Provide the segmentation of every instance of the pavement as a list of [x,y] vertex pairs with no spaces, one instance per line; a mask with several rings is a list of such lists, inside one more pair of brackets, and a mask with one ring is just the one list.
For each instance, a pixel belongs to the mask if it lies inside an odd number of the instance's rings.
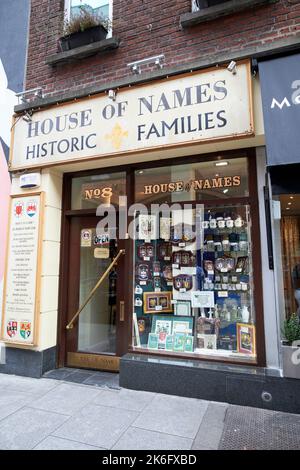
[[118,387],[118,376],[114,374],[83,371],[71,369],[61,369],[51,372],[39,379],[0,374],[0,450],[23,450],[140,450],[191,450],[244,449],[300,449],[300,415],[269,411],[201,400],[125,389]]

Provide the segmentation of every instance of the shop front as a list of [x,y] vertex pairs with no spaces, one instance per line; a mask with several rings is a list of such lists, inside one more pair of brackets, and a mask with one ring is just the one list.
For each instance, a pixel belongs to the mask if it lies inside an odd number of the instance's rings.
[[[30,120],[16,116],[12,141],[11,168],[13,176],[4,304],[2,315],[2,339],[8,347],[8,362],[0,370],[36,376],[51,368],[63,366],[120,372],[120,384],[125,387],[242,403],[265,404],[279,370],[276,307],[272,292],[274,284],[273,272],[265,261],[268,257],[264,200],[265,170],[264,135],[259,80],[251,76],[250,60],[238,63],[235,73],[219,67],[118,90],[115,101],[105,94],[34,111]],[[31,189],[21,184],[20,174],[32,175]],[[28,364],[20,373],[20,364]]]
[[281,338],[281,356],[283,375],[290,378],[300,378],[300,367],[299,356],[300,334],[299,324],[300,314],[300,276],[299,272],[300,264],[300,228],[299,224],[300,208],[300,186],[299,182],[300,160],[300,154],[299,150],[300,140],[298,131],[300,95],[300,83],[298,79],[300,71],[299,53],[262,62],[260,66],[264,118],[266,123],[267,162],[268,170],[267,183],[269,196],[271,203],[271,225],[269,245],[273,247],[272,260],[276,273],[276,293],[278,300],[279,321],[282,327]]
[[[65,345],[64,357],[68,366],[118,370],[119,359],[128,351],[178,357],[215,360],[264,365],[263,311],[261,291],[260,250],[255,157],[253,151],[242,150],[226,152],[221,155],[192,156],[188,159],[129,165],[121,172],[119,167],[110,172],[97,170],[65,176],[64,215],[65,242],[63,247],[64,265],[69,267],[60,281],[66,316],[61,318],[61,343]],[[91,299],[75,321],[74,315],[108,268],[107,275]],[[118,263],[110,268],[111,263],[119,255]]]

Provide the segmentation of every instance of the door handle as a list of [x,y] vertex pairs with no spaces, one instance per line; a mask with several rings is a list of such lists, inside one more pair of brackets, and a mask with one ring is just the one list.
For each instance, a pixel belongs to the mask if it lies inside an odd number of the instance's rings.
[[120,301],[119,307],[120,313],[120,322],[124,322],[125,318],[125,301]]

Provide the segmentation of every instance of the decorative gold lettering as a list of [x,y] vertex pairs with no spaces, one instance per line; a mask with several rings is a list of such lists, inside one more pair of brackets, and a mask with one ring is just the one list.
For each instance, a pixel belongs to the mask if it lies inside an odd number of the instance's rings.
[[241,176],[235,175],[237,176],[233,176],[233,186],[240,186],[241,184]]
[[144,186],[144,194],[152,194],[152,185],[147,185],[149,186]]
[[212,187],[215,188],[221,188],[223,187],[222,178],[213,178],[212,181]]
[[206,179],[204,180],[203,189],[211,189],[211,187],[210,180],[208,179]]
[[224,177],[224,187],[231,187],[232,185],[232,177]]

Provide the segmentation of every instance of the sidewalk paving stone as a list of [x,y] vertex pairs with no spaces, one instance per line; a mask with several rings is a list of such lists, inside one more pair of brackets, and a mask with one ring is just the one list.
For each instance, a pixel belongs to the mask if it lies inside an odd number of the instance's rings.
[[40,379],[4,374],[0,374],[0,386],[10,390],[13,390],[38,395],[42,395],[53,389],[61,383],[56,380],[40,378]]
[[173,435],[152,431],[130,427],[122,436],[112,449],[115,450],[190,450],[194,440]]
[[115,408],[89,404],[83,408],[74,416],[53,433],[55,436],[80,442],[91,445],[108,449],[112,448],[120,437],[137,417],[137,413],[133,411],[123,410]]
[[105,450],[98,447],[88,445],[78,442],[51,436],[46,438],[35,447],[34,450],[99,450]]
[[153,400],[156,395],[152,393],[148,392],[135,391],[126,389],[122,389],[118,391],[114,390],[104,391],[94,399],[93,403],[99,405],[106,406],[128,410],[133,411],[141,411]]
[[141,413],[134,423],[133,426],[163,433],[177,435],[183,437],[194,439],[196,435],[208,405],[208,402],[201,400],[158,394]]
[[28,450],[32,449],[43,439],[53,432],[69,418],[68,416],[47,412],[26,407],[24,407],[1,421],[0,430],[0,449],[5,450]]
[[209,449],[210,450],[217,450],[219,446],[220,441],[223,431],[224,427],[224,423],[228,406],[227,404],[219,403],[209,403],[208,406],[193,444],[192,449],[197,450]]
[[4,419],[11,414],[25,406],[23,405],[30,404],[34,399],[35,401],[35,396],[27,393],[15,391],[9,391],[5,388],[0,389],[0,420]]
[[95,388],[80,386],[69,383],[62,383],[60,382],[58,386],[30,405],[34,408],[68,415],[72,415],[82,408],[88,403],[97,397],[97,396],[103,392]]

